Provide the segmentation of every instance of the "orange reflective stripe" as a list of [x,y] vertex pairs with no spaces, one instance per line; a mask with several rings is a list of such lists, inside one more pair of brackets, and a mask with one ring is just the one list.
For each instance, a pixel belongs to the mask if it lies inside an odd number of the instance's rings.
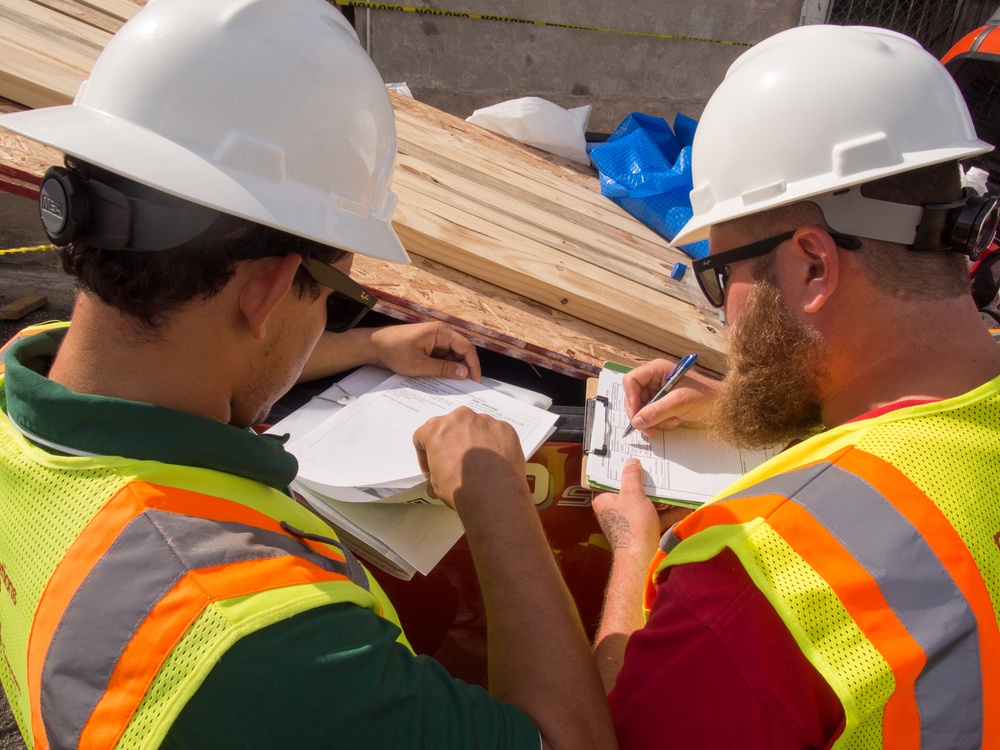
[[702,530],[715,526],[746,523],[755,519],[769,516],[783,503],[787,502],[785,497],[778,495],[757,495],[714,503],[701,507],[694,513],[677,523],[674,529],[676,536],[683,540]]
[[884,747],[919,747],[921,741],[920,720],[914,688],[916,680],[925,664],[927,655],[899,620],[884,597],[878,584],[832,534],[807,511],[796,503],[785,503],[778,512],[768,518],[768,525],[785,539],[795,539],[793,547],[834,591],[860,630],[887,662],[894,673],[896,686],[885,707],[883,719],[883,733]]
[[652,608],[656,593],[656,576],[659,566],[667,556],[661,549],[658,549],[649,567],[643,594],[643,606],[648,613]]
[[920,742],[920,723],[913,686],[925,662],[925,654],[896,616],[884,617],[892,612],[877,583],[832,534],[805,509],[777,494],[743,497],[705,506],[679,523],[675,529],[678,537],[685,538],[712,526],[727,524],[742,524],[758,518],[766,518],[768,525],[785,539],[794,539],[793,547],[833,589],[859,628],[886,660],[896,675],[897,689],[890,698],[884,719],[887,737],[890,724],[898,747],[918,747]]
[[60,620],[72,597],[97,560],[103,555],[128,523],[153,501],[148,487],[131,483],[124,486],[91,520],[70,547],[48,582],[39,601],[33,621],[27,651],[27,675],[31,700],[31,723],[36,746],[47,748],[48,743],[41,712],[41,677],[46,651]]
[[[674,538],[685,538],[713,525],[742,524],[761,517],[807,561],[834,591],[866,638],[882,654],[894,674],[895,688],[882,713],[884,748],[918,747],[944,725],[981,732],[982,746],[994,746],[998,740],[997,704],[1000,700],[1000,637],[994,608],[980,570],[962,537],[937,505],[899,469],[883,459],[849,446],[818,462],[831,467],[823,470],[829,489],[811,485],[808,473],[802,473],[802,491],[796,490],[795,477],[804,467],[763,481],[758,491],[766,494],[754,495],[755,487],[748,488],[744,496],[707,506],[674,528]],[[947,610],[956,640],[952,644],[908,589],[905,576],[883,577],[894,565],[880,553],[878,540],[851,524],[851,514],[862,514],[870,502],[882,533],[892,533],[886,543],[906,551],[907,561],[928,576],[929,595]],[[948,670],[952,679],[970,678],[963,686],[970,701],[968,712],[947,706]],[[934,648],[935,662],[927,663],[927,648]],[[897,546],[912,534],[914,545]]]
[[158,671],[174,646],[207,606],[217,601],[282,587],[325,581],[350,581],[345,577],[321,569],[294,557],[283,557],[229,564],[192,571],[177,583],[160,601],[144,621],[127,646],[113,672],[108,686],[83,730],[79,747],[111,748],[120,739]]
[[[31,703],[31,721],[36,747],[48,748],[47,737],[42,720],[39,689],[44,661],[48,646],[71,599],[88,573],[133,519],[148,508],[220,521],[230,521],[253,525],[280,533],[285,533],[274,519],[236,502],[177,488],[165,487],[143,482],[130,482],[120,489],[91,520],[71,546],[48,582],[37,607],[27,648],[27,673]],[[345,562],[344,556],[319,543],[300,539],[309,548],[333,560]]]
[[[783,496],[755,496],[717,502],[702,506],[695,512],[680,521],[672,527],[672,532],[680,541],[710,527],[743,523],[769,514],[782,503],[787,501]],[[650,566],[644,591],[644,608],[650,610],[655,599],[656,589],[655,581],[658,567],[667,556],[662,549],[658,549]]]
[[997,667],[997,660],[1000,655],[1000,634],[992,601],[977,564],[960,535],[934,502],[896,467],[880,458],[860,450],[849,453],[838,462],[841,467],[865,477],[902,515],[921,531],[926,542],[949,572],[971,608],[978,624],[978,635],[982,656],[993,655],[992,661],[981,657],[984,707],[983,747],[1000,746],[1000,671]]

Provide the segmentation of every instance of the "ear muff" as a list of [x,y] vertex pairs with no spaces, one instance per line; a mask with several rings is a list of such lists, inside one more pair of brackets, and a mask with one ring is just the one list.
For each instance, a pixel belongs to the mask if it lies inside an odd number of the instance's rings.
[[951,250],[968,255],[973,261],[977,260],[992,243],[997,233],[1000,209],[996,195],[971,196],[960,211],[951,232],[950,239]]
[[76,175],[61,167],[51,167],[46,172],[41,183],[39,197],[39,213],[46,236],[54,245],[63,246],[81,238],[85,234],[90,212],[87,191],[81,179]]
[[970,195],[962,201],[950,204],[926,204],[924,209],[913,246],[913,250],[948,250],[966,255],[974,261],[991,245],[997,233],[1000,216],[1000,204],[996,195]]
[[75,242],[83,242],[92,248],[109,250],[158,251],[179,247],[203,232],[221,215],[218,211],[177,198],[112,175],[99,179],[59,167],[51,167],[45,173],[39,191],[39,213],[46,235],[54,245],[63,246]]

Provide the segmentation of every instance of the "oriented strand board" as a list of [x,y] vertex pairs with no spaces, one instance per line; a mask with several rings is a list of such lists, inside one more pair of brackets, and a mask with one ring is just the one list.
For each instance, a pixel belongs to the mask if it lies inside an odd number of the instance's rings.
[[[37,186],[42,174],[49,166],[61,164],[64,157],[60,152],[36,143],[4,129],[0,129],[0,189],[18,195],[34,199],[38,194]],[[24,108],[7,99],[0,97],[0,114],[18,111]]]
[[380,296],[379,309],[395,317],[407,320],[437,319],[458,326],[476,344],[552,370],[576,377],[594,376],[606,360],[634,365],[662,355],[660,351],[518,295],[416,255],[412,255],[413,265],[406,266],[357,256],[352,269],[352,276]]

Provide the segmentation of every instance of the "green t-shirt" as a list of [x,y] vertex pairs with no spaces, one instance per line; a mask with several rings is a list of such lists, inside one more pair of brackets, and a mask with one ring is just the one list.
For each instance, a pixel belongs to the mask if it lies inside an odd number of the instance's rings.
[[[227,651],[172,725],[163,748],[281,748],[290,747],[425,748],[540,748],[539,733],[532,720],[517,707],[496,701],[486,690],[454,679],[429,657],[415,656],[397,640],[398,626],[359,606],[345,602],[310,610],[244,637]],[[7,349],[0,404],[15,425],[36,444],[51,451],[120,456],[224,471],[284,490],[297,471],[295,459],[283,449],[280,440],[177,411],[141,403],[75,393],[44,377],[66,330],[60,328],[35,335]]]

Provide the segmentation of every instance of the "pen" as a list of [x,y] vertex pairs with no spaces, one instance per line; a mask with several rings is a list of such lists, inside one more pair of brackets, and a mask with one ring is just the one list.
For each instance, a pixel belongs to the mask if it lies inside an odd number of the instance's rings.
[[[657,401],[669,393],[676,384],[695,363],[697,359],[697,354],[688,354],[678,361],[660,389],[647,403],[643,408]],[[622,435],[623,438],[628,436],[635,428],[630,424]]]

